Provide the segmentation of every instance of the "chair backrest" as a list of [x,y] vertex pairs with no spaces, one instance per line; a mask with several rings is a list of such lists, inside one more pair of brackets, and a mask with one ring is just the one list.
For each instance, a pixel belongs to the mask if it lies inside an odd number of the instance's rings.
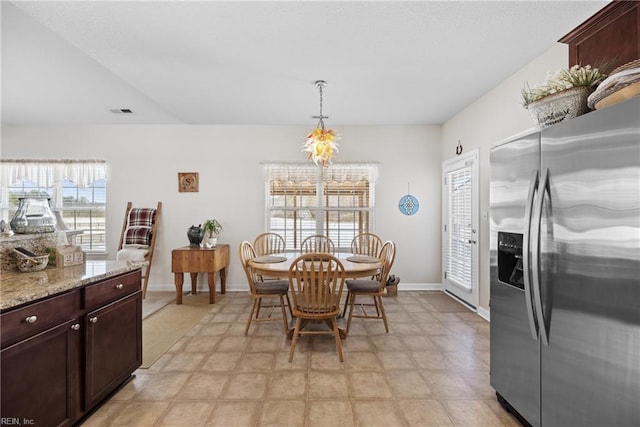
[[378,257],[381,248],[383,244],[382,239],[374,233],[361,233],[354,237],[351,243],[351,251],[353,254],[373,256],[374,257]]
[[301,255],[293,261],[289,269],[289,284],[293,302],[294,315],[302,313],[303,317],[324,317],[336,315],[340,312],[340,301],[345,281],[345,270],[343,264],[335,257],[328,253],[313,252]]
[[382,264],[382,266],[379,272],[376,276],[376,280],[380,281],[380,286],[381,288],[385,286],[392,266],[394,262],[396,253],[396,247],[394,242],[390,241],[386,241],[382,246],[378,257]]
[[257,283],[261,281],[260,277],[254,272],[256,271],[247,264],[252,259],[256,257],[256,253],[251,243],[247,241],[243,241],[240,245],[239,249],[239,253],[241,264],[247,278],[251,293],[255,295],[255,288]]
[[333,242],[330,238],[325,235],[318,234],[310,236],[303,240],[301,247],[301,253],[321,252],[333,254],[335,253],[335,246]]
[[257,236],[253,243],[253,246],[257,256],[260,256],[285,252],[285,241],[283,237],[279,234],[271,232],[266,232],[268,233],[263,233]]

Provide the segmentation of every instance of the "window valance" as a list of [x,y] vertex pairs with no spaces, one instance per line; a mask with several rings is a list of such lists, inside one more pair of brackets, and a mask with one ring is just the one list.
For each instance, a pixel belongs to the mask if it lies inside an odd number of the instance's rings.
[[264,162],[263,166],[265,181],[274,180],[288,182],[315,182],[318,180],[325,182],[345,182],[343,181],[358,182],[364,180],[372,183],[376,181],[377,177],[377,163],[334,163],[326,168],[320,168],[312,164],[306,163],[278,163]]
[[25,179],[35,183],[40,186],[45,187],[50,187],[57,183],[67,179],[80,187],[86,187],[99,180],[107,178],[107,165],[106,161],[100,160],[59,160],[11,159],[0,160],[0,176],[2,188]]

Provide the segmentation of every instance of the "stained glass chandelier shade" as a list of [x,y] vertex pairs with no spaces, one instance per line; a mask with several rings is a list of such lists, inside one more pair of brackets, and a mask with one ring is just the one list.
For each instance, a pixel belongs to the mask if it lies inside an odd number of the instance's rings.
[[317,165],[324,167],[332,163],[334,157],[338,151],[338,145],[336,141],[339,137],[333,129],[325,129],[324,119],[329,117],[323,115],[323,90],[326,85],[325,81],[320,80],[315,82],[319,90],[320,100],[320,115],[313,117],[319,119],[316,128],[309,133],[303,146],[303,151],[309,153],[309,158]]

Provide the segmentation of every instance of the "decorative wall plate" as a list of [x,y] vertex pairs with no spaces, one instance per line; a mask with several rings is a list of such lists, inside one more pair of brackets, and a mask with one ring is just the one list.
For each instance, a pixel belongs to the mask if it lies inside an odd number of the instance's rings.
[[199,172],[178,172],[178,188],[179,192],[199,192]]
[[418,200],[414,196],[407,194],[400,199],[399,204],[399,210],[405,215],[412,215],[417,212],[419,208],[419,204]]

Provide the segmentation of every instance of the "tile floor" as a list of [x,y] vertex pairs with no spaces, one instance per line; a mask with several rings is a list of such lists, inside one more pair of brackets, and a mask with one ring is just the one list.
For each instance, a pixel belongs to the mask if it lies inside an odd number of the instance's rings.
[[136,377],[92,415],[82,426],[298,426],[302,427],[361,426],[518,426],[517,421],[499,406],[489,382],[489,324],[472,312],[440,312],[428,302],[429,292],[399,292],[397,297],[385,297],[384,302],[390,324],[390,332],[386,334],[381,320],[354,319],[347,339],[343,341],[345,362],[339,363],[333,338],[329,336],[303,336],[299,340],[293,362],[288,362],[289,341],[284,337],[281,322],[253,323],[248,336],[242,335],[249,310],[249,299],[246,293],[231,293],[217,297],[209,313],[150,368],[136,370]]

